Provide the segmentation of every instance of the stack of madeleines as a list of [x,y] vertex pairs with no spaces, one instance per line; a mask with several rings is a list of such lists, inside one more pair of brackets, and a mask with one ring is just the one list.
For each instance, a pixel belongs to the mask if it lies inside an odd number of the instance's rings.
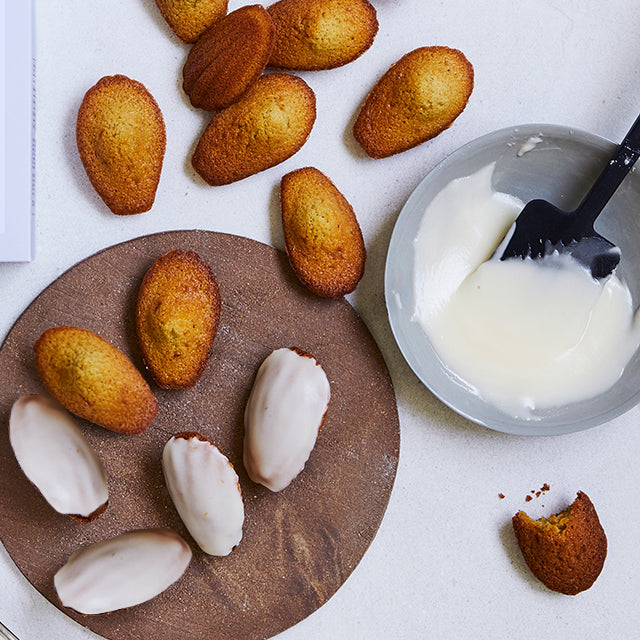
[[[212,186],[227,185],[273,167],[295,155],[309,138],[316,119],[316,97],[306,81],[290,72],[330,70],[352,62],[370,48],[378,31],[377,12],[368,0],[280,0],[267,7],[252,3],[228,13],[228,0],[155,0],[159,10],[176,37],[191,46],[183,68],[183,89],[193,107],[213,112],[190,160],[199,177]],[[76,133],[80,156],[92,184],[112,212],[123,215],[148,211],[153,205],[163,162],[165,147],[165,130],[159,106],[144,86],[121,75],[102,78],[86,95],[79,110]],[[354,138],[371,158],[382,158],[399,153],[430,139],[449,127],[465,107],[473,87],[473,68],[461,51],[441,46],[419,48],[405,55],[380,78],[360,109],[353,128]],[[290,264],[302,283],[318,296],[335,298],[353,291],[364,273],[366,251],[359,224],[351,206],[330,179],[312,166],[286,175],[281,184],[282,220]]]
[[[149,384],[126,355],[112,344],[88,329],[64,325],[45,329],[34,345],[36,370],[49,394],[24,395],[14,402],[9,423],[10,443],[22,471],[55,510],[83,523],[92,522],[108,508],[108,487],[105,469],[70,414],[130,438],[148,429],[159,408]],[[220,322],[221,302],[219,285],[210,265],[195,252],[175,249],[157,258],[141,279],[135,310],[136,330],[144,364],[159,388],[184,389],[196,386],[208,364]],[[296,347],[275,349],[259,366],[244,412],[243,464],[250,479],[274,492],[283,491],[304,470],[325,419],[331,395],[329,379],[314,356]],[[192,552],[180,537],[168,530],[131,531],[75,552],[55,576],[55,588],[62,604],[85,614],[103,613],[141,603],[161,592],[187,569]],[[167,490],[184,525],[204,554],[228,556],[242,539],[245,514],[239,478],[228,458],[207,438],[196,431],[182,431],[168,439],[162,452],[162,467]],[[155,558],[153,541],[158,537],[177,552],[178,564]],[[120,583],[129,576],[147,583],[144,590],[120,588]]]

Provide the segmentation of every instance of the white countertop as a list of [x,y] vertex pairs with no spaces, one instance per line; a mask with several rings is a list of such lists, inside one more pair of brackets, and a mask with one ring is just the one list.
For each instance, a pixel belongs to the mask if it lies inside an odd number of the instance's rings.
[[[529,638],[545,636],[580,639],[630,637],[624,630],[640,628],[640,557],[637,544],[640,519],[636,498],[640,480],[640,408],[606,425],[569,436],[542,438],[515,437],[489,431],[457,417],[422,386],[403,360],[391,334],[384,306],[383,275],[388,240],[402,205],[425,174],[455,148],[494,129],[532,122],[558,123],[584,129],[619,142],[640,111],[640,6],[636,0],[515,2],[511,0],[373,0],[381,27],[372,48],[354,63],[332,71],[301,74],[317,95],[318,117],[309,141],[297,155],[275,168],[226,187],[209,188],[192,172],[188,158],[208,116],[191,108],[181,90],[181,69],[188,49],[173,36],[151,0],[36,0],[37,31],[36,102],[36,254],[30,264],[0,264],[0,341],[36,294],[72,265],[100,249],[134,237],[163,230],[200,228],[243,235],[283,249],[277,197],[280,176],[295,168],[313,164],[330,176],[355,208],[368,250],[366,273],[350,301],[364,319],[384,354],[397,394],[402,436],[399,468],[388,510],[375,540],[352,575],[324,607],[278,637],[283,640],[341,638]],[[158,101],[167,124],[167,151],[155,205],[148,214],[119,218],[109,212],[88,183],[75,146],[75,115],[85,91],[104,75],[122,73],[143,82]],[[414,47],[437,44],[460,48],[475,67],[475,88],[468,106],[451,128],[429,143],[386,160],[367,159],[351,136],[351,126],[359,105],[380,75],[395,61]],[[591,589],[573,598],[548,591],[528,573],[513,537],[509,518],[522,507],[536,517],[565,507],[580,489],[590,495],[610,540],[604,571]],[[35,591],[2,549],[0,553],[0,618],[20,639],[80,640],[97,637],[62,614]],[[525,496],[547,482],[551,490],[527,503]],[[230,10],[249,3],[230,0]]]

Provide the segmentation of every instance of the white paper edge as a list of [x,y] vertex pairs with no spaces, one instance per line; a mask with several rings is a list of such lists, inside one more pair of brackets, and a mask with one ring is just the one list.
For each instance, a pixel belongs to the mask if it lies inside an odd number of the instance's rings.
[[35,120],[34,103],[35,42],[33,0],[0,0],[1,23],[4,39],[4,47],[2,95],[2,138],[4,153],[0,166],[2,173],[0,185],[4,194],[0,216],[0,262],[27,262],[34,258],[34,124]]

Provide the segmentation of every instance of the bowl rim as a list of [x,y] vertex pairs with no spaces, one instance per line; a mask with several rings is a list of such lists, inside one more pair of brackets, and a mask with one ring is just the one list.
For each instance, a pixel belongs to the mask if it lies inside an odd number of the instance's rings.
[[[387,250],[384,275],[384,287],[387,316],[396,343],[405,361],[420,381],[437,399],[463,418],[494,431],[513,435],[532,436],[549,436],[569,434],[592,428],[610,421],[628,411],[640,401],[640,391],[614,407],[590,415],[577,421],[568,421],[557,426],[546,426],[540,421],[513,417],[494,409],[505,418],[500,424],[493,424],[458,405],[445,394],[435,389],[417,365],[408,345],[404,344],[396,318],[397,308],[396,294],[391,285],[393,262],[401,247],[400,236],[409,217],[415,200],[419,198],[426,185],[461,158],[496,141],[515,142],[514,138],[528,138],[536,136],[553,136],[572,139],[597,149],[604,153],[614,152],[618,145],[608,139],[580,128],[550,123],[529,123],[505,127],[486,133],[458,147],[439,162],[422,178],[406,200],[394,224]],[[453,384],[455,375],[441,363],[450,376]],[[465,173],[450,178],[464,177]],[[487,402],[487,407],[493,407]]]

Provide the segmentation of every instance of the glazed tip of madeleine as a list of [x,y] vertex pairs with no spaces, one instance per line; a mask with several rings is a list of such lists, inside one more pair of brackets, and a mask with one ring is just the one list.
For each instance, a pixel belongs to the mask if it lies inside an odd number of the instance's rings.
[[228,6],[228,0],[155,0],[161,14],[171,29],[182,42],[189,44],[194,43],[209,27],[226,15]]
[[602,571],[607,552],[607,539],[595,509],[588,496],[580,490],[575,501],[564,511],[548,518],[532,519],[524,511],[520,511],[511,519],[517,542],[526,563],[534,575],[538,579],[549,589],[568,595],[575,595],[591,587]]
[[111,211],[119,215],[137,214],[150,210],[154,202],[163,164],[166,145],[166,134],[164,120],[158,104],[144,85],[123,75],[105,76],[86,93],[79,108],[76,125],[76,141],[81,160],[91,184]]
[[55,399],[46,394],[30,394],[19,397],[12,406],[9,422],[9,439],[18,464],[28,479],[57,512],[68,515],[75,520],[84,523],[93,521],[106,510],[108,501],[108,484],[104,466],[73,418]]
[[316,444],[319,432],[324,423],[331,397],[331,387],[325,371],[313,355],[297,347],[275,349],[264,360],[258,369],[244,412],[243,464],[251,480],[263,485],[273,492],[282,491],[302,472]]
[[474,83],[474,73],[472,65],[461,51],[444,46],[421,47],[407,53],[382,76],[370,92],[360,110],[353,126],[353,133],[356,140],[371,158],[384,158],[410,149],[436,136],[449,127],[465,108],[472,92]]
[[194,386],[201,376],[208,362],[220,319],[221,303],[218,283],[209,265],[195,252],[175,249],[158,258],[144,276],[138,295],[136,309],[136,328],[144,361],[153,378],[161,387],[179,389]]
[[336,298],[354,291],[364,272],[366,253],[362,233],[351,205],[328,177],[314,167],[306,167],[286,174],[281,180],[280,191],[280,206],[286,249],[290,264],[300,281],[316,295],[329,298]]
[[255,82],[265,69],[273,46],[275,31],[272,20],[266,10],[260,5],[247,5],[233,11],[217,22],[200,37],[189,53],[183,69],[183,88],[194,107],[212,111],[222,109],[238,101]]
[[284,161],[293,155],[303,146],[311,132],[316,116],[315,93],[300,77],[283,73],[270,73],[261,76],[240,100],[223,110],[215,113],[200,139],[192,157],[192,164],[196,172],[210,185],[222,185],[234,182],[270,168]]
[[165,445],[162,456],[162,467],[166,485],[173,502],[183,522],[200,548],[209,555],[227,556],[242,540],[244,517],[244,506],[238,476],[228,458],[207,438],[196,432],[182,432],[172,437]]
[[157,413],[158,405],[147,383],[129,359],[118,349],[106,340],[89,330],[70,326],[59,326],[45,330],[35,343],[35,364],[41,379],[50,394],[71,413],[110,430],[128,434],[139,434],[147,428]]
[[274,21],[276,38],[269,62],[270,67],[286,70],[307,71],[336,68],[351,62],[360,56],[371,46],[378,31],[376,9],[366,0],[281,0],[266,8]]
[[53,580],[55,591],[61,604],[85,615],[105,614],[135,606],[154,598],[180,578],[186,570],[192,558],[192,552],[189,546],[177,533],[165,528],[133,530],[81,547],[69,556],[64,565],[55,573]]

